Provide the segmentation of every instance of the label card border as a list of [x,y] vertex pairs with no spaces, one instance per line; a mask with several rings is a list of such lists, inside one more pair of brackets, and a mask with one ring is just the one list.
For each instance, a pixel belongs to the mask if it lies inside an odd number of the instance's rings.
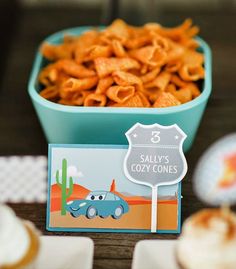
[[[105,233],[109,232],[116,233],[141,233],[150,234],[152,230],[140,229],[129,229],[97,228],[74,228],[54,227],[50,227],[50,210],[51,194],[50,190],[51,184],[51,157],[53,148],[75,148],[110,149],[128,149],[128,145],[123,145],[101,144],[48,144],[48,180],[47,187],[48,185],[47,196],[46,219],[46,230],[53,232],[88,232]],[[182,186],[181,181],[178,183],[178,225],[176,230],[156,230],[156,234],[179,234],[181,231],[181,223],[182,203],[181,198],[182,200]]]

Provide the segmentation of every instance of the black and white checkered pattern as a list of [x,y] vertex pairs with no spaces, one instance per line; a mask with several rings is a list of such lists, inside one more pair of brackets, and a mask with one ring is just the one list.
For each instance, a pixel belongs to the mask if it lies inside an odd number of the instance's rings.
[[21,203],[19,202],[31,203],[35,202],[42,203],[46,201],[47,191],[47,158],[44,156],[10,156],[8,157],[0,157],[0,202],[4,202]]

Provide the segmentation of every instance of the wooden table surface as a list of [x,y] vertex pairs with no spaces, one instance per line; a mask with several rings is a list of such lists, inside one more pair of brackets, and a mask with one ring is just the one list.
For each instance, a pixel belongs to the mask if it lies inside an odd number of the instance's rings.
[[[67,8],[22,8],[12,1],[5,1],[0,8],[1,37],[0,50],[0,155],[47,155],[47,143],[27,93],[27,84],[36,49],[40,42],[48,35],[58,30],[75,26],[100,24],[100,11],[95,9]],[[185,17],[192,17],[195,23],[201,27],[201,35],[209,44],[213,53],[213,92],[202,121],[193,147],[186,155],[189,167],[188,173],[183,183],[183,192],[182,215],[183,219],[204,206],[194,195],[191,182],[193,170],[199,157],[212,142],[226,134],[236,131],[236,63],[235,59],[236,53],[236,35],[235,31],[236,19],[236,13],[232,10],[228,11],[223,9],[219,12],[215,11],[197,11],[192,12],[180,10],[163,10],[159,12],[157,20],[161,23],[167,25],[174,25],[181,22]],[[76,233],[76,235],[82,235],[91,237],[95,243],[94,268],[112,269],[123,269],[130,268],[131,264],[133,249],[136,242],[143,239],[150,239],[159,238],[164,239],[177,238],[173,235],[133,234],[89,233]],[[45,231],[45,222],[46,208],[45,204],[12,204],[18,215],[33,221],[44,234],[53,234]],[[52,233],[57,234],[71,235],[69,233]],[[6,3],[13,2],[12,6]]]

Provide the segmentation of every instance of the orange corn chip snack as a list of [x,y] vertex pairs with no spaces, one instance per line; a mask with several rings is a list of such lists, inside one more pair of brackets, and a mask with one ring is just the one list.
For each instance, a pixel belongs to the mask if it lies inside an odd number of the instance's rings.
[[144,108],[145,107],[150,107],[151,106],[149,100],[148,99],[142,92],[138,91],[137,94],[140,98],[142,102]]
[[183,66],[179,69],[179,72],[178,72],[181,78],[186,81],[196,81],[201,79],[204,78],[204,68],[200,65],[187,65],[187,64]]
[[128,26],[125,22],[120,19],[117,19],[108,27],[102,33],[108,38],[112,40],[114,39],[119,40],[123,43],[127,40],[128,40],[129,36],[129,31]]
[[50,86],[41,91],[41,96],[45,98],[46,99],[50,100],[54,100],[59,97],[59,92],[57,87],[55,86]]
[[176,75],[172,75],[170,81],[174,84],[179,87],[183,87],[186,86],[187,82],[183,81],[180,77]]
[[161,68],[160,67],[156,67],[156,68],[152,70],[144,75],[140,76],[140,80],[141,79],[143,83],[146,83],[151,81],[155,79],[160,72]]
[[66,91],[70,92],[74,92],[91,89],[93,87],[97,84],[98,78],[96,77],[89,77],[91,78],[87,78],[79,79],[71,78],[65,81],[65,82],[62,86],[65,90]]
[[91,93],[88,91],[81,91],[74,93],[71,98],[71,103],[72,101],[73,105],[77,105],[80,106],[84,104],[85,98]]
[[146,84],[145,83],[145,88],[151,88],[155,87],[163,91],[164,91],[170,80],[171,76],[171,74],[167,72],[164,71],[158,75],[154,80]]
[[126,47],[129,49],[137,49],[142,47],[150,43],[151,40],[149,35],[145,35],[143,36],[138,36],[132,39],[127,40],[125,44],[125,48]]
[[164,64],[166,60],[167,55],[165,51],[161,49],[157,46],[147,46],[135,50],[131,50],[129,53],[130,56],[143,63],[152,66],[160,66]]
[[94,60],[97,73],[100,79],[118,70],[123,70],[136,69],[140,68],[140,64],[135,60],[130,58],[113,58],[115,57],[109,58],[105,58],[101,57]]
[[190,89],[187,87],[180,89],[173,92],[172,93],[172,94],[176,99],[182,103],[185,103],[190,101],[191,99],[192,101],[192,94],[191,89]]
[[195,83],[189,83],[185,86],[187,87],[191,90],[192,94],[193,99],[194,98],[198,97],[201,93],[198,87]]
[[148,71],[148,65],[147,64],[143,64],[140,70],[140,72],[142,75],[147,73]]
[[48,59],[52,61],[54,61],[60,59],[68,58],[68,59],[72,57],[72,46],[69,44],[53,45],[46,43],[44,43],[41,48],[41,53]]
[[167,63],[165,67],[165,71],[172,73],[177,72],[180,68],[182,64],[180,60],[174,60],[167,62]]
[[99,57],[110,57],[112,54],[112,50],[110,46],[98,45],[94,45],[87,49],[87,53],[83,61],[90,61],[95,59]]
[[128,86],[132,85],[136,86],[135,88],[139,91],[143,89],[143,85],[142,80],[138,77],[130,73],[122,71],[117,71],[112,73],[112,76],[114,80],[117,84],[117,85],[124,86]]
[[100,79],[97,85],[97,87],[95,91],[95,93],[105,93],[110,86],[114,83],[114,79],[110,76],[108,77],[107,77]]
[[182,61],[184,64],[195,65],[202,65],[204,62],[204,55],[201,53],[194,50],[186,49],[188,50],[185,50],[182,57]]
[[155,102],[153,106],[154,107],[158,108],[163,107],[176,106],[182,104],[170,93],[162,92],[158,97]]
[[85,98],[84,103],[85,106],[100,106],[102,107],[106,105],[106,99],[107,99],[105,95],[101,94],[92,93],[90,94]]
[[135,107],[133,108],[138,107],[144,107],[144,105],[142,99],[139,94],[136,94],[121,104],[117,103],[117,104],[112,105],[112,107]]
[[40,73],[38,77],[39,82],[45,86],[49,86],[54,84],[57,78],[58,73],[56,68],[55,64],[49,64],[48,66],[43,69]]
[[112,40],[111,44],[113,51],[115,55],[115,56],[120,57],[126,57],[127,55],[125,50],[121,42],[117,40]]
[[205,77],[204,62],[204,55],[196,50],[198,43],[194,38],[200,29],[192,24],[192,19],[187,19],[179,26],[172,28],[166,28],[157,23],[148,23],[141,27],[134,27],[117,18],[110,26],[102,30],[94,28],[77,36],[66,35],[61,44],[54,44],[44,43],[40,50],[42,54],[50,63],[41,70],[38,80],[42,87],[40,94],[44,99],[64,105],[81,106],[94,106],[159,108],[183,104],[192,100],[200,95],[199,82]]
[[84,66],[80,64],[78,64],[74,61],[70,59],[62,59],[64,60],[59,60],[56,64],[57,68],[60,70],[61,70],[68,75],[75,78],[82,78],[91,77],[96,75],[95,71],[87,68]]
[[160,95],[162,92],[161,90],[156,90],[151,92],[150,92],[148,96],[149,99],[152,104],[154,104],[155,103],[157,99]]
[[135,91],[135,88],[132,86],[111,86],[107,91],[107,96],[112,100],[120,104],[125,102],[127,100],[134,95]]

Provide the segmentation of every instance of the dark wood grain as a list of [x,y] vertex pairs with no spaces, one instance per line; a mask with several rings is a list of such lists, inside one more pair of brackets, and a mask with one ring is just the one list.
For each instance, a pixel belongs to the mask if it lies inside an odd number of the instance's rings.
[[[4,66],[4,76],[0,76],[0,155],[28,155],[47,154],[47,144],[27,93],[27,84],[35,52],[39,44],[47,35],[64,28],[82,25],[95,25],[100,23],[100,10],[95,9],[65,8],[21,8],[16,5],[17,11],[11,9],[12,20],[2,19],[5,23],[9,24],[9,31],[5,33],[8,43],[1,46],[5,49],[0,51],[1,61]],[[179,10],[164,10],[158,13],[158,21],[167,25],[174,25],[181,22],[185,17],[192,17],[201,28],[201,35],[211,46],[213,53],[213,92],[199,130],[193,147],[187,154],[189,169],[188,173],[183,184],[183,203],[182,212],[183,220],[191,214],[204,206],[194,195],[191,182],[193,170],[199,157],[208,146],[217,139],[228,133],[236,131],[236,77],[235,73],[236,67],[236,37],[235,33],[236,13],[232,10],[228,11],[194,12]],[[95,243],[94,269],[101,269],[123,269],[130,268],[133,250],[135,243],[140,240],[158,238],[177,238],[173,235],[131,234],[89,233],[73,233],[72,235],[83,235],[91,237]],[[46,208],[45,204],[11,204],[21,218],[31,219],[44,234],[53,234],[45,231],[45,222]],[[72,233],[52,233],[56,234],[70,235]],[[0,14],[4,14],[3,8]]]

